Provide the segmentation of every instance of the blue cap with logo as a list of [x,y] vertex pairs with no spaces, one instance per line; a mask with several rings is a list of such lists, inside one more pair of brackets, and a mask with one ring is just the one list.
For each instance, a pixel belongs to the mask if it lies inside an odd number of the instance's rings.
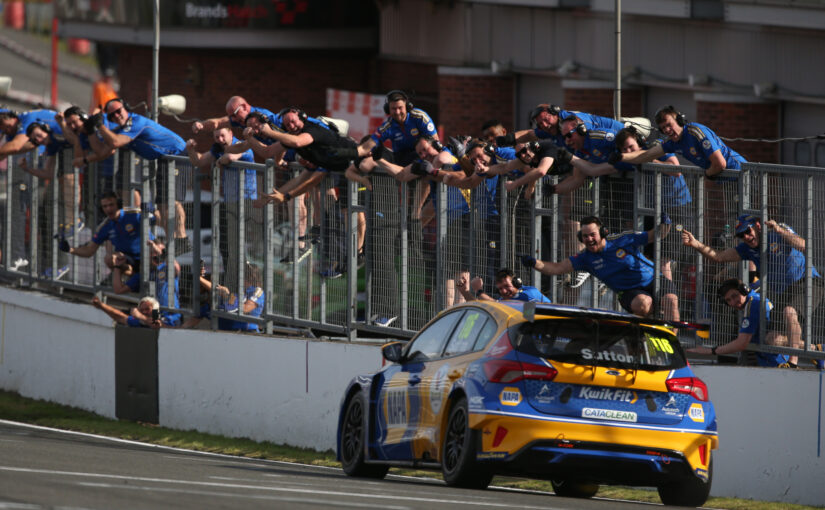
[[745,233],[748,229],[754,226],[759,219],[756,215],[749,214],[739,215],[737,226],[736,224],[735,234],[738,236]]

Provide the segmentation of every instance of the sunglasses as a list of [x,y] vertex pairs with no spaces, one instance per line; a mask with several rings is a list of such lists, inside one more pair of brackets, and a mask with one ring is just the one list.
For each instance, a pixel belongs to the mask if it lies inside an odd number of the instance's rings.
[[122,106],[116,109],[111,112],[107,113],[107,115],[106,116],[109,121],[113,121],[116,114],[122,110],[123,110],[123,107]]
[[571,130],[571,131],[563,135],[563,136],[565,139],[569,139],[573,137],[574,133],[574,130]]

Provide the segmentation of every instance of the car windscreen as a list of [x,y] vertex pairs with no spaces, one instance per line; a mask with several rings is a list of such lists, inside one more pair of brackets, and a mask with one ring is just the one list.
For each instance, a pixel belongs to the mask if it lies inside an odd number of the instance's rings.
[[656,328],[640,326],[621,321],[579,318],[538,320],[519,324],[511,337],[515,350],[554,361],[597,366],[649,370],[676,369],[686,365],[684,353],[674,335]]

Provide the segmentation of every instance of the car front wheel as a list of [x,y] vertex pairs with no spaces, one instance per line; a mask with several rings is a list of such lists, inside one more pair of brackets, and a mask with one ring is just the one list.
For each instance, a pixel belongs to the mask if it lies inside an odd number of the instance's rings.
[[442,467],[443,477],[447,485],[466,488],[482,489],[487,487],[492,479],[493,475],[492,471],[479,465],[476,458],[479,431],[469,428],[469,416],[466,398],[459,398],[451,408],[444,437],[442,449]]
[[345,414],[341,424],[340,439],[340,453],[343,470],[347,475],[355,477],[376,478],[380,479],[386,477],[389,467],[385,465],[369,464],[365,463],[365,442],[366,432],[365,427],[366,400],[362,392],[353,395],[347,404]]

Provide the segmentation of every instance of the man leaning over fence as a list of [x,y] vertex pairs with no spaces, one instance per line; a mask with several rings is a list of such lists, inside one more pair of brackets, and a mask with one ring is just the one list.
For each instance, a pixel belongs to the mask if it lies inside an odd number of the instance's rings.
[[[801,335],[800,317],[805,317],[805,291],[806,259],[804,253],[806,241],[789,226],[771,219],[765,222],[770,231],[767,235],[768,244],[766,274],[769,292],[776,297],[776,307],[781,312],[790,346],[799,349],[805,347]],[[735,232],[741,241],[737,246],[718,252],[700,242],[688,231],[682,230],[682,242],[697,251],[704,257],[717,262],[735,263],[744,260],[755,262],[757,273],[761,267],[761,248],[762,226],[761,221],[757,216],[746,214],[740,216]],[[825,293],[825,281],[816,269],[812,267],[812,311],[819,306]],[[789,362],[796,363],[798,357],[791,357]]]

